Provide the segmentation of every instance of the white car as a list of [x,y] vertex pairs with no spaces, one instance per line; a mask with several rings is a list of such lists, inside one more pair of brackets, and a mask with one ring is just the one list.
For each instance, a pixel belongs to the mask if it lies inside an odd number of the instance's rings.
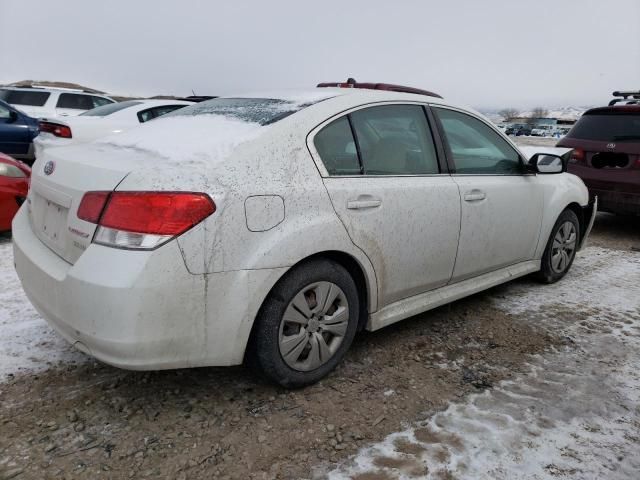
[[133,130],[88,144],[48,150],[34,165],[28,199],[12,222],[15,266],[29,299],[48,322],[75,347],[109,364],[128,369],[159,369],[252,363],[283,386],[300,386],[315,382],[337,367],[359,329],[376,330],[430,309],[524,275],[535,273],[546,283],[563,278],[589,232],[596,210],[581,179],[565,172],[566,158],[551,153],[526,156],[485,117],[435,96],[361,88],[319,88],[309,92],[252,95],[214,99],[182,109]]
[[551,136],[551,126],[539,126],[537,127],[532,129],[531,132],[531,136],[538,136],[542,137]]
[[44,118],[39,121],[40,133],[34,140],[35,151],[36,157],[42,154],[45,148],[88,142],[112,134],[118,134],[148,121],[162,116],[173,111],[194,103],[192,102],[177,100],[132,100],[100,106],[74,117],[52,119]]
[[0,98],[30,116],[36,118],[47,117],[51,118],[73,116],[78,115],[88,110],[115,102],[116,101],[106,96],[75,89],[32,86],[34,87],[0,87]]

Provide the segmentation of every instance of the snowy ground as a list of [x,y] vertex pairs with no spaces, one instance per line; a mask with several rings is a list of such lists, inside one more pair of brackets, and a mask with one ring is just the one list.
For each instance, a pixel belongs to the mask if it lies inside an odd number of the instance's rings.
[[545,288],[531,289],[520,283],[511,284],[505,294],[492,300],[498,308],[514,314],[523,321],[535,321],[556,332],[561,331],[566,339],[565,346],[530,359],[528,373],[459,403],[404,431],[390,435],[384,441],[363,449],[351,460],[330,473],[330,479],[445,478],[468,479],[523,479],[576,478],[637,479],[640,468],[640,254],[593,247],[582,252],[569,275],[563,281]]
[[11,375],[26,371],[33,372],[43,371],[55,364],[88,361],[88,357],[76,350],[56,334],[43,320],[31,305],[26,297],[13,267],[13,258],[12,245],[9,238],[0,236],[0,381]]

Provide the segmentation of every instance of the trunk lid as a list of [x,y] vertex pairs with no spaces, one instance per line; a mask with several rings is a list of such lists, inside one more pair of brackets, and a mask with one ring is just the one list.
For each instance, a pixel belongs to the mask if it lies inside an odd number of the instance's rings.
[[122,180],[135,168],[147,162],[144,157],[134,152],[108,149],[108,155],[105,149],[97,146],[87,148],[63,147],[48,150],[33,166],[30,189],[27,202],[30,222],[35,235],[50,249],[70,264],[74,264],[91,242],[96,225],[80,220],[77,216],[78,208],[85,191],[113,191]]

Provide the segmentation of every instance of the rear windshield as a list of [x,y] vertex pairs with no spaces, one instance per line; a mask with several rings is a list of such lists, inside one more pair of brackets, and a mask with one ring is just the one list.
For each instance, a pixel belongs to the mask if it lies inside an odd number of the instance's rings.
[[574,138],[587,140],[604,141],[608,142],[613,141],[619,142],[624,141],[640,141],[640,114],[584,114],[566,136],[569,138]]
[[257,123],[261,125],[266,125],[274,123],[317,102],[318,101],[312,101],[305,103],[299,103],[281,99],[259,98],[218,98],[203,102],[177,110],[164,117],[177,116],[193,116],[209,114],[228,117],[250,123]]
[[88,116],[101,117],[106,116],[130,107],[142,104],[142,102],[138,101],[123,101],[125,102],[112,103],[95,108],[82,113],[81,116]]
[[50,92],[36,91],[4,90],[0,90],[0,98],[10,104],[30,106],[43,106],[46,102],[50,95]]

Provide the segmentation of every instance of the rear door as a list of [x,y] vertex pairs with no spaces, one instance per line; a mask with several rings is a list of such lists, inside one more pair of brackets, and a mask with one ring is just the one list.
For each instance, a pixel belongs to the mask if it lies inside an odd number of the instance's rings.
[[439,164],[430,127],[424,108],[417,104],[393,104],[362,108],[334,120],[322,127],[313,138],[313,145],[325,168],[324,181],[334,207],[354,243],[365,252],[373,264],[378,282],[380,307],[446,284],[452,275],[458,240],[460,216],[460,202],[458,188],[449,175]]
[[434,106],[433,110],[445,144],[453,179],[460,189],[462,209],[459,244],[452,282],[459,281],[533,258],[537,244],[541,226],[543,205],[543,189],[539,186],[535,175],[525,173],[524,162],[520,155],[495,129],[479,118],[458,110]]

